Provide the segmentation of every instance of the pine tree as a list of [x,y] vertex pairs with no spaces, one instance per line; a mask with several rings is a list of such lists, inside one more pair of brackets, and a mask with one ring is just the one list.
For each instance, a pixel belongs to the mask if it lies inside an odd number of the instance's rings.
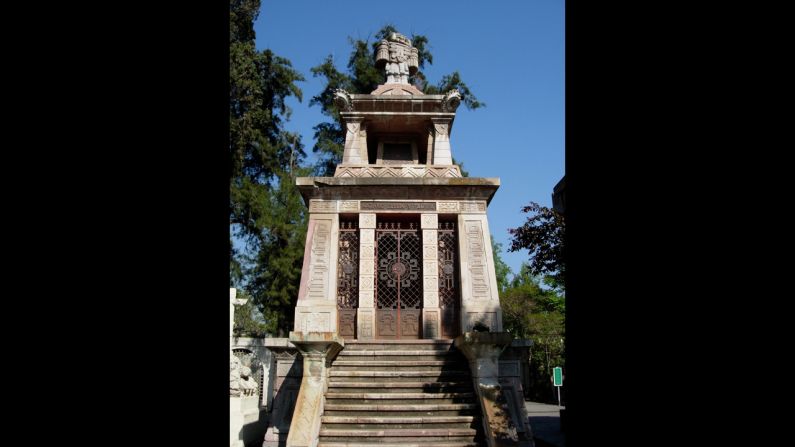
[[230,231],[245,243],[245,249],[235,250],[230,240],[230,285],[243,288],[265,317],[267,332],[284,334],[288,331],[300,277],[306,228],[306,211],[294,183],[296,175],[305,175],[308,171],[301,167],[305,154],[299,137],[284,130],[284,121],[289,120],[290,110],[285,101],[290,95],[301,101],[302,93],[295,83],[304,80],[303,76],[292,68],[290,61],[276,55],[271,50],[256,51],[254,25],[260,10],[260,0],[230,0],[230,7],[230,211]]

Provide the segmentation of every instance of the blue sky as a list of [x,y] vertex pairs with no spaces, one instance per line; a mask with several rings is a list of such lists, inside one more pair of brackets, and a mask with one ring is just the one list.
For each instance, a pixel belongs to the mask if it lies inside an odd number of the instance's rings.
[[263,0],[261,13],[255,25],[257,49],[269,48],[278,55],[288,59],[307,80],[298,84],[304,95],[303,103],[292,99],[287,102],[293,111],[287,130],[299,132],[312,161],[311,149],[314,144],[312,127],[325,119],[317,106],[309,107],[309,100],[323,89],[323,78],[313,78],[309,69],[321,63],[327,55],[332,54],[338,68],[344,71],[351,51],[348,37],[373,40],[373,36],[384,24],[391,23],[404,35],[421,34],[428,37],[434,62],[423,70],[430,82],[435,84],[442,76],[458,70],[468,87],[486,107],[473,111],[459,107],[451,135],[452,154],[473,177],[500,177],[501,184],[488,209],[489,224],[493,237],[503,245],[502,257],[515,273],[528,258],[526,251],[508,254],[509,236],[507,229],[521,225],[526,217],[519,210],[531,200],[550,207],[552,189],[564,174],[565,129],[564,124],[564,0],[478,1],[407,0],[396,2],[350,1]]

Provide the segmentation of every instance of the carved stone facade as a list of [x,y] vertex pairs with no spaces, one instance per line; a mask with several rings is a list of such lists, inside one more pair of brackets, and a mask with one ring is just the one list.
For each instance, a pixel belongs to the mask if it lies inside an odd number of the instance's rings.
[[502,331],[502,312],[500,306],[490,235],[486,215],[464,214],[458,214],[459,240],[459,251],[460,257],[462,312],[461,319],[463,332],[470,332],[477,323],[485,325],[492,332]]
[[[425,95],[407,80],[417,70],[418,52],[407,38],[395,32],[376,46],[376,66],[384,70],[385,82],[370,94],[352,94],[339,89],[333,93],[346,133],[343,156],[332,177],[302,177],[295,180],[309,210],[305,255],[291,339],[302,353],[304,372],[298,395],[284,394],[297,408],[290,421],[284,413],[279,424],[290,424],[287,446],[312,446],[318,443],[320,415],[323,409],[330,359],[349,340],[451,339],[480,323],[496,333],[503,329],[486,209],[499,185],[499,179],[463,177],[460,167],[452,162],[451,133],[462,94],[454,90],[438,95]],[[271,431],[267,442],[285,442],[282,428]]]
[[427,265],[423,269],[423,338],[430,339],[440,338],[440,324],[438,278],[438,247],[437,242],[438,214],[422,214],[420,219],[422,231],[423,255],[423,263],[436,263],[437,268]]
[[388,38],[381,41],[377,44],[376,62],[376,66],[384,68],[386,75],[386,84],[409,84],[408,79],[411,74],[416,73],[419,64],[418,53],[418,49],[413,47],[410,40],[401,34],[397,33],[391,33]]
[[357,316],[357,329],[360,339],[372,339],[374,335],[375,316],[374,305],[375,296],[374,291],[375,271],[374,267],[375,263],[375,237],[376,215],[371,213],[359,213],[360,243],[360,271],[359,294],[359,306]]
[[388,166],[337,166],[334,177],[362,177],[366,178],[379,177],[393,177],[418,178],[422,177],[437,178],[461,178],[462,175],[459,167],[454,165],[438,167],[434,166],[403,166],[392,165]]
[[[304,256],[304,262],[298,299],[295,314],[294,328],[298,331],[305,332],[335,332],[337,328],[336,282],[337,274],[337,263],[339,224],[339,214],[310,214],[307,233],[307,243]],[[327,209],[336,208],[338,202],[317,202],[315,206]]]
[[381,212],[414,212],[448,214],[456,214],[464,212],[468,214],[482,214],[486,212],[486,201],[432,201],[424,200],[402,201],[380,200],[320,200],[312,199],[309,203],[309,213],[338,213]]
[[285,338],[268,338],[264,340],[266,346],[272,353],[273,361],[270,373],[272,384],[269,391],[273,397],[272,402],[269,426],[264,436],[263,447],[281,447],[286,444],[300,387],[303,374],[303,358],[295,346]]

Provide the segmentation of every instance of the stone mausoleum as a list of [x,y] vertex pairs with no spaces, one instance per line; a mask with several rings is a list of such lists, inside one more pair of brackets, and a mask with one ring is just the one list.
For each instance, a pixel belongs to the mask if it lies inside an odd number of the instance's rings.
[[417,50],[405,36],[395,33],[376,45],[375,65],[385,71],[385,83],[369,94],[353,94],[340,90],[334,94],[346,131],[343,159],[332,177],[298,177],[297,184],[310,212],[301,284],[289,344],[299,353],[280,355],[289,345],[275,346],[275,356],[288,362],[276,367],[275,383],[283,385],[284,399],[274,403],[274,417],[264,445],[312,446],[417,445],[459,446],[533,445],[522,400],[518,358],[502,355],[513,339],[503,329],[486,208],[499,187],[499,178],[464,178],[452,159],[451,135],[461,97],[456,89],[439,95],[425,95],[407,80],[418,68]]

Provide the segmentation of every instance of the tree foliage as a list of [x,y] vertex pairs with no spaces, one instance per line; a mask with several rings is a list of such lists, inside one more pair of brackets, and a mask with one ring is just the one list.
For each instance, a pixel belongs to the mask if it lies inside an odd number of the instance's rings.
[[522,226],[508,230],[512,236],[510,251],[528,250],[531,262],[528,266],[532,274],[545,277],[545,284],[564,290],[564,280],[565,275],[564,248],[565,221],[563,215],[550,208],[542,206],[532,201],[528,206],[522,207],[522,212],[531,214]]
[[[319,156],[315,169],[316,175],[333,175],[335,166],[341,162],[344,148],[345,131],[342,125],[338,109],[333,99],[335,89],[343,89],[351,93],[370,93],[385,81],[384,73],[374,66],[374,53],[378,42],[397,31],[395,27],[388,24],[381,28],[375,35],[374,41],[349,38],[352,50],[348,60],[345,73],[337,68],[333,58],[330,54],[322,63],[312,68],[311,72],[314,77],[324,77],[326,81],[324,89],[310,100],[310,106],[319,106],[323,115],[331,119],[314,126],[316,142],[312,150]],[[457,71],[445,76],[435,85],[431,85],[422,71],[426,64],[433,64],[433,59],[427,37],[422,35],[412,35],[411,40],[414,47],[418,49],[418,71],[408,78],[410,82],[426,94],[440,94],[457,87],[462,96],[462,103],[470,110],[485,107],[485,103],[479,101],[464,82]]]
[[244,305],[240,306],[236,305],[234,309],[234,316],[233,335],[236,337],[263,337],[267,335],[268,331],[268,326],[263,318],[261,313],[252,300],[250,295],[242,289],[238,294],[237,298],[249,300]]
[[495,271],[499,293],[501,294],[509,287],[509,281],[508,277],[511,273],[511,269],[504,261],[501,256],[502,250],[502,244],[495,241],[495,240],[492,234],[491,238],[494,263],[495,267]]
[[257,307],[265,317],[264,329],[271,333],[285,334],[289,330],[302,264],[304,237],[306,230],[306,212],[294,183],[295,176],[308,172],[300,166],[306,156],[300,137],[284,130],[284,123],[291,115],[285,99],[290,96],[302,101],[302,93],[295,83],[305,80],[292,66],[289,60],[278,56],[268,49],[256,51],[254,25],[260,9],[260,0],[230,0],[230,141],[230,226],[233,234],[246,243],[244,249],[235,249],[230,240],[230,285],[243,289],[251,298],[251,305]]
[[532,340],[530,367],[530,386],[525,390],[526,396],[533,400],[552,403],[556,402],[554,387],[549,383],[554,366],[565,366],[565,297],[553,289],[541,288],[539,276],[533,274],[530,265],[525,263],[506,289],[501,294],[500,298],[503,315],[503,327],[516,337]]
[[[531,339],[534,343],[531,349],[531,384],[527,392],[530,399],[554,403],[556,398],[554,388],[550,382],[553,366],[565,366],[565,276],[564,243],[565,223],[563,215],[533,202],[522,208],[522,212],[530,214],[522,226],[509,230],[512,236],[510,251],[528,250],[531,262],[523,264],[521,271],[513,280],[510,287],[501,298],[505,328],[518,336]],[[540,287],[543,282],[548,288]]]

